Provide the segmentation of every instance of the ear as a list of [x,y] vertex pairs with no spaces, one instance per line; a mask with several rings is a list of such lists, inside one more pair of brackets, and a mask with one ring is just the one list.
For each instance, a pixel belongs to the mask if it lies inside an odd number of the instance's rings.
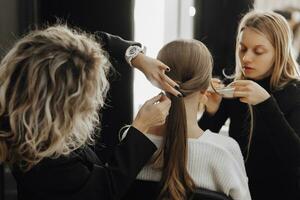
[[207,93],[206,89],[205,91],[200,91],[199,94],[199,102],[203,104],[206,104],[208,100]]

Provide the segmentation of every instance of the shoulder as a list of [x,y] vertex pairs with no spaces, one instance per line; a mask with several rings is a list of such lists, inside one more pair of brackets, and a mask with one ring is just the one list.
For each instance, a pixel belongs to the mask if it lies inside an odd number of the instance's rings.
[[237,142],[232,138],[228,136],[227,136],[212,132],[209,130],[207,130],[203,133],[205,133],[205,139],[206,140],[202,141],[216,148],[223,149],[221,150],[226,150],[239,149],[239,146]]
[[292,109],[296,106],[299,106],[300,104],[300,80],[295,80],[297,79],[293,80],[288,83],[281,89],[274,91],[273,94],[274,97],[278,103],[281,109],[283,109],[283,111],[288,111]]
[[300,80],[296,79],[295,79],[293,80],[292,80],[288,83],[287,83],[283,89],[283,91],[288,92],[293,92],[298,91],[299,93],[300,89]]
[[215,133],[205,131],[204,137],[195,144],[189,145],[190,150],[189,151],[190,155],[189,156],[189,163],[191,170],[193,174],[197,174],[199,170],[205,171],[209,170],[215,174],[238,174],[242,177],[244,177],[246,172],[245,171],[244,162],[243,157],[238,144],[235,140],[227,136],[220,135]]
[[[16,167],[14,168],[13,172],[16,177],[17,181],[21,179],[21,183],[25,185],[29,185],[33,188],[37,188],[43,191],[47,191],[47,188],[53,188],[53,190],[68,190],[74,188],[79,188],[82,184],[86,182],[90,174],[90,171],[93,165],[92,163],[88,161],[84,154],[89,152],[78,151],[74,152],[67,156],[61,156],[57,158],[46,158],[29,170],[24,172]],[[39,183],[43,182],[43,184]],[[76,176],[73,175],[76,174]]]
[[231,137],[218,134],[212,132],[208,130],[207,129],[204,133],[203,138],[200,138],[197,143],[191,144],[189,143],[190,148],[192,148],[192,151],[198,152],[194,154],[202,154],[209,155],[217,159],[223,159],[227,161],[236,160],[240,161],[238,162],[243,162],[243,160],[240,148],[237,142],[232,138]]

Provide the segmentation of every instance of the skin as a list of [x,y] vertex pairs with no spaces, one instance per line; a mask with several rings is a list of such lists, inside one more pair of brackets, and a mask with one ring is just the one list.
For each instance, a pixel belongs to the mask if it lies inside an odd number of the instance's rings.
[[143,72],[149,81],[155,86],[161,89],[174,95],[175,96],[181,97],[183,95],[175,88],[179,88],[179,85],[171,79],[165,74],[165,71],[170,71],[170,68],[163,63],[156,59],[147,56],[141,53],[140,53],[133,59],[132,60],[132,65],[139,70]]
[[[274,65],[275,49],[271,43],[265,35],[254,30],[246,27],[243,31],[240,36],[239,45],[239,58],[241,63],[242,71],[245,77],[251,79],[256,80],[260,80],[265,78],[271,75],[273,71]],[[238,80],[232,84],[235,88],[234,97],[239,97],[240,101],[248,104],[255,105],[264,101],[270,97],[267,91],[253,81],[249,80]]]
[[[190,138],[198,138],[202,135],[204,131],[199,127],[197,117],[199,102],[203,104],[205,104],[207,101],[206,91],[199,91],[184,97],[185,109],[186,109],[187,129],[187,137]],[[166,134],[165,127],[166,129],[165,125],[160,125],[162,126],[151,127],[148,132],[148,133],[159,136],[162,136]]]
[[[270,94],[263,88],[255,82],[253,80],[255,81],[263,79],[271,75],[273,71],[274,66],[274,62],[275,50],[273,46],[266,36],[262,33],[260,33],[251,28],[246,27],[240,35],[239,42],[239,59],[241,63],[242,71],[245,77],[252,80],[238,80],[232,83],[231,86],[235,88],[233,96],[237,98],[242,102],[247,104],[254,105],[258,104],[264,101],[270,97]],[[219,107],[222,97],[218,94],[212,92],[208,92],[208,101],[206,104],[206,110],[210,115],[214,115],[217,111]],[[218,80],[213,80],[213,84],[218,84]]]
[[250,28],[245,28],[240,36],[239,49],[239,58],[241,62],[242,70],[245,76],[246,77],[255,80],[260,80],[272,74],[273,69],[275,50],[269,40],[262,34],[257,32]]

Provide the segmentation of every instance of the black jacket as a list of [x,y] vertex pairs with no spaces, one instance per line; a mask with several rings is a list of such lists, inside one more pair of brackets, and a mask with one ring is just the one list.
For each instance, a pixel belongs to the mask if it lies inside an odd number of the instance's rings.
[[88,146],[73,152],[68,156],[62,156],[56,159],[44,159],[29,171],[25,173],[20,170],[16,167],[12,169],[17,182],[18,192],[18,200],[78,200],[120,199],[128,189],[130,185],[135,179],[138,173],[156,150],[155,145],[136,129],[130,128],[129,132],[122,142],[117,146],[112,157],[104,163],[96,155]]
[[[271,95],[267,100],[253,107],[254,113],[254,128],[248,160],[246,162],[246,169],[249,180],[249,186],[251,195],[254,200],[279,199],[295,200],[300,198],[300,110],[300,82],[296,80],[292,81],[281,90],[271,91],[269,83],[270,77],[257,82],[257,83],[266,89]],[[250,117],[247,104],[241,102],[237,99],[223,99],[219,109],[214,116],[210,116],[205,112],[199,123],[200,127],[204,129],[210,129],[211,131],[218,132],[227,119],[230,118],[229,135],[235,139],[239,144],[245,157],[247,157],[247,146],[250,127]]]

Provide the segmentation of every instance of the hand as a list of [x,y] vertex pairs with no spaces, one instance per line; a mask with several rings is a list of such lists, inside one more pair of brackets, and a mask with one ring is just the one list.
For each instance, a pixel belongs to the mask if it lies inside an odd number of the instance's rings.
[[[209,91],[206,92],[207,100],[206,104],[205,102],[206,111],[208,114],[213,115],[216,113],[219,108],[220,104],[222,100],[222,96],[215,92],[211,88],[211,92]],[[214,88],[219,88],[224,87],[224,86],[219,79],[213,78],[212,81],[212,85],[213,83]]]
[[231,84],[235,87],[234,96],[234,97],[238,97],[240,101],[251,105],[255,105],[260,103],[264,101],[270,97],[270,94],[263,88],[259,85],[253,81],[249,80],[238,80],[234,82]]
[[179,88],[178,84],[168,77],[165,73],[165,71],[170,71],[170,68],[158,60],[147,56],[141,53],[139,55],[134,58],[131,62],[133,66],[143,72],[146,77],[153,85],[170,93],[174,95],[175,96],[183,96],[180,92],[175,89],[175,87]]
[[164,124],[169,113],[169,110],[171,106],[171,102],[169,98],[163,94],[159,94],[161,95],[156,96],[149,100],[145,102],[138,112],[137,116],[136,117],[132,124],[132,126],[133,126],[142,132],[146,132],[152,127],[158,126]]

